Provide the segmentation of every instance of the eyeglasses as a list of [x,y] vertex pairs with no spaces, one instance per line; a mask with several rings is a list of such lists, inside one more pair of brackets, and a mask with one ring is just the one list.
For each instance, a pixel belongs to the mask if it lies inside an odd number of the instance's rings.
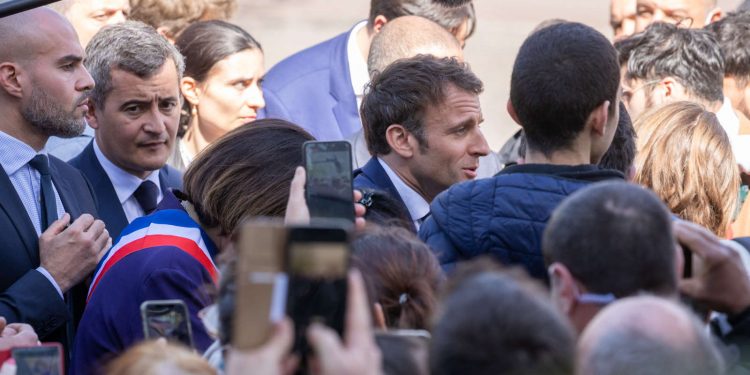
[[648,81],[640,85],[635,88],[630,88],[622,84],[622,100],[627,103],[632,97],[635,93],[649,86],[660,83],[662,81],[660,79]]

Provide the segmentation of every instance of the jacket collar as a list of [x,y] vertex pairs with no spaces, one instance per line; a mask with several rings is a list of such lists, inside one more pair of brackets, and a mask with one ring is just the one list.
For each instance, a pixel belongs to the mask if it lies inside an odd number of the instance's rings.
[[597,165],[588,164],[571,166],[571,165],[533,164],[521,164],[508,167],[500,171],[496,176],[521,173],[530,174],[537,174],[546,175],[575,180],[589,181],[593,182],[612,179],[625,179],[624,173],[616,170],[602,168]]

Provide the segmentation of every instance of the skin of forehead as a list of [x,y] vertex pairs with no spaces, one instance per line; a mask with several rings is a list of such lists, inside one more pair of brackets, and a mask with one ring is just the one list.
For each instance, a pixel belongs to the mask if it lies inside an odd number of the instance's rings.
[[0,35],[4,35],[0,40],[0,62],[9,61],[22,61],[44,53],[55,45],[50,40],[56,36],[69,37],[75,37],[75,32],[65,18],[53,10],[41,7],[0,19]]

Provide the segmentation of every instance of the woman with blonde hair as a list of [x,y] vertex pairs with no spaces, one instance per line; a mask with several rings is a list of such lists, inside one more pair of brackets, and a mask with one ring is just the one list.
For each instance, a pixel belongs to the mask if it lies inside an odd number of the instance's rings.
[[638,136],[637,147],[635,182],[652,189],[666,204],[671,211],[682,219],[702,225],[721,237],[728,237],[728,229],[738,203],[740,182],[739,171],[726,133],[720,125],[715,114],[705,110],[703,106],[689,102],[676,102],[645,113],[634,124]]
[[157,341],[146,341],[128,350],[107,365],[104,372],[108,375],[152,375],[163,374],[186,375],[216,375],[217,371],[210,366],[208,362],[199,355],[184,347]]

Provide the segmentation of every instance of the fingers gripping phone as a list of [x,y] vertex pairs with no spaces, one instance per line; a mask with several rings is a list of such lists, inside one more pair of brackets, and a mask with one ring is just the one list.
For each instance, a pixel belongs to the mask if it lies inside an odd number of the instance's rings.
[[354,217],[352,178],[351,145],[345,141],[323,142],[311,141],[304,143],[303,148],[304,161],[307,176],[305,190],[306,200],[313,222],[317,219],[342,219],[353,223]]
[[344,329],[344,319],[346,307],[347,285],[347,276],[350,254],[347,231],[340,228],[324,228],[296,227],[290,229],[287,241],[285,261],[288,280],[288,287],[286,308],[287,314],[293,321],[295,334],[294,351],[302,356],[302,368],[306,368],[306,358],[310,350],[306,340],[306,332],[309,325],[315,322],[323,324],[333,329],[341,335]]
[[186,306],[184,302],[180,300],[150,300],[142,303],[141,308],[142,321],[145,339],[155,339],[163,337],[170,341],[174,341],[179,342],[193,349],[193,338],[189,314]]

